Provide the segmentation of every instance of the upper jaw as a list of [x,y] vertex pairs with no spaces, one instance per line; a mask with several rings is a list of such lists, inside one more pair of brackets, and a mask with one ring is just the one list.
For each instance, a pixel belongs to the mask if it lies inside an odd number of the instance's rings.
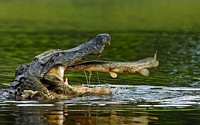
[[41,70],[40,74],[42,74],[39,76],[43,77],[51,68],[52,67],[56,65],[62,65],[66,66],[75,65],[80,63],[83,62],[85,57],[92,54],[99,55],[102,51],[105,45],[110,43],[111,39],[112,38],[108,35],[110,34],[99,34],[88,42],[86,42],[74,48],[67,50],[55,50],[52,54],[52,52],[45,55],[48,55],[48,57],[43,56],[45,57],[39,59],[38,61],[41,61],[44,65]]

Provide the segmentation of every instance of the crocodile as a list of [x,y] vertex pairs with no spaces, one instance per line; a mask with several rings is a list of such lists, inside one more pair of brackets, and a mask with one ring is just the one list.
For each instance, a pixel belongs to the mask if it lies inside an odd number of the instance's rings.
[[[156,53],[153,58],[149,58],[142,60],[130,63],[111,62],[99,61],[84,62],[85,58],[89,55],[96,55],[99,57],[105,46],[111,42],[111,38],[109,34],[103,33],[105,34],[99,34],[90,40],[78,46],[71,49],[65,50],[58,49],[56,50],[50,50],[40,54],[35,57],[32,62],[27,64],[23,64],[16,68],[15,73],[15,80],[11,83],[9,88],[5,90],[3,94],[4,98],[14,100],[27,100],[34,99],[38,100],[49,99],[68,99],[74,97],[81,96],[87,94],[108,95],[112,93],[110,89],[102,87],[97,87],[91,88],[83,86],[72,86],[68,84],[68,79],[64,77],[64,71],[68,70],[92,71],[96,71],[109,72],[112,77],[116,78],[117,73],[133,73],[137,72],[145,76],[149,75],[147,68],[156,67],[158,66],[158,62],[156,59]],[[121,70],[120,67],[121,67],[127,70]],[[103,66],[106,70],[102,68]]]
[[[15,77],[14,81],[10,84],[9,88],[4,91],[4,98],[13,100],[19,100],[34,99],[34,97],[37,99],[47,99],[64,98],[68,98],[81,95],[85,93],[78,93],[77,90],[79,87],[74,88],[72,86],[68,85],[65,78],[61,78],[61,76],[63,77],[64,72],[64,68],[71,65],[75,65],[80,63],[84,61],[86,56],[91,55],[95,55],[99,56],[100,54],[103,50],[106,44],[110,44],[111,38],[108,34],[98,34],[98,35],[91,39],[91,40],[71,49],[65,50],[58,49],[56,50],[50,50],[36,56],[33,60],[33,61],[27,64],[23,64],[16,68],[15,73]],[[59,70],[54,74],[63,74],[58,77],[54,76],[55,77],[46,77],[51,73],[52,69],[56,69],[58,66]],[[80,87],[82,89],[86,89],[88,91],[91,89],[84,87]],[[102,90],[97,90],[100,91]]]

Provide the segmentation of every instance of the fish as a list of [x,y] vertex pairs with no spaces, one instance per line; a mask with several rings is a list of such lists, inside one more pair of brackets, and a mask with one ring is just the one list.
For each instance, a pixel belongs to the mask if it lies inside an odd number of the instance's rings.
[[159,62],[157,59],[157,52],[156,52],[153,57],[148,57],[150,58],[143,59],[136,61],[124,62],[106,61],[100,61],[96,60],[92,61],[87,61],[77,65],[74,65],[66,67],[66,70],[69,71],[86,71],[91,72],[95,71],[96,72],[100,72],[109,73],[112,78],[117,78],[118,73],[124,73],[129,74],[138,73],[144,76],[149,76],[150,72],[149,72],[148,68],[152,68],[157,67],[159,66]]

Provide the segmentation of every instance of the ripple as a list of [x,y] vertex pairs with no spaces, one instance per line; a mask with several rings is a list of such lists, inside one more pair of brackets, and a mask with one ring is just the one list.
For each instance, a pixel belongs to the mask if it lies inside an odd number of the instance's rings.
[[[65,101],[66,104],[70,104],[83,105],[87,104],[88,105],[101,105],[99,104],[105,105],[120,104],[139,103],[156,103],[160,104],[164,106],[182,106],[180,107],[195,105],[195,106],[199,106],[200,100],[200,90],[199,88],[185,87],[174,87],[156,86],[152,86],[144,85],[140,86],[126,85],[109,85],[108,87],[112,89],[113,93],[111,96],[88,96],[73,98],[75,99]],[[88,87],[97,87],[95,86],[101,87],[105,85],[88,85]]]
[[146,107],[144,108],[151,107],[159,108],[170,107],[189,107],[193,105],[138,105],[138,107]]
[[19,104],[16,106],[21,107],[49,107],[50,106],[51,107],[56,105],[52,104]]

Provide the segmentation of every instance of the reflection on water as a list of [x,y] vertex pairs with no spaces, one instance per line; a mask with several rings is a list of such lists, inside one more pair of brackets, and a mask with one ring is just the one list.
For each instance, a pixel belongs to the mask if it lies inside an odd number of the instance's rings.
[[[179,123],[184,124],[189,124],[192,120],[195,124],[200,122],[199,109],[200,101],[200,89],[196,88],[182,87],[177,87],[151,86],[144,86],[112,85],[109,87],[113,90],[113,94],[110,96],[89,96],[79,97],[68,100],[45,100],[40,102],[36,101],[0,101],[0,124],[25,124],[23,125],[31,124],[39,124],[44,125],[48,124],[65,125],[75,125],[79,124],[84,125],[123,125],[121,124],[133,125],[137,124],[139,125],[158,124],[162,123],[171,124],[175,124]],[[93,87],[91,84],[89,87]]]
[[[60,125],[64,124],[69,125],[74,125],[78,124],[91,125],[99,124],[104,125],[108,124],[115,125],[122,124],[126,124],[130,125],[137,124],[147,125],[149,122],[153,122],[154,120],[158,120],[157,116],[150,116],[148,112],[146,112],[144,108],[131,107],[133,106],[131,105],[115,105],[109,104],[106,106],[100,106],[98,107],[94,105],[88,106],[86,105],[88,104],[82,104],[78,105],[76,104],[72,105],[62,102],[63,103],[59,102],[53,104],[53,106],[50,104],[43,105],[41,104],[31,104],[31,102],[8,102],[10,103],[9,107],[11,107],[14,109],[10,111],[14,117],[15,118],[11,120],[16,124],[43,124],[41,125],[50,124],[55,124]],[[5,108],[9,105],[1,105],[1,108]],[[4,114],[4,117],[10,117],[9,115]],[[7,124],[2,121],[0,122],[5,124]],[[25,104],[18,104],[20,103],[27,103]],[[3,113],[2,111],[1,114]]]

